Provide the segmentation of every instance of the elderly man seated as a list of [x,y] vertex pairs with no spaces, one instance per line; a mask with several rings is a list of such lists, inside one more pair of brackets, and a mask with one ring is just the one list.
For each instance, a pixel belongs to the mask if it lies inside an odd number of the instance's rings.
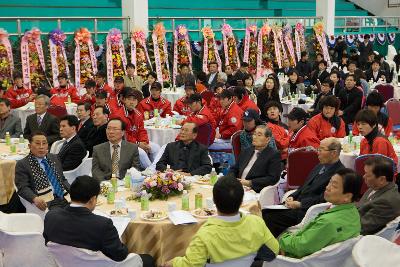
[[254,191],[259,192],[266,186],[275,184],[278,182],[281,171],[281,160],[280,153],[275,149],[268,146],[272,136],[271,130],[266,125],[260,125],[255,128],[252,142],[253,146],[241,152],[237,161],[230,169],[228,173],[228,176],[239,179],[241,183],[245,186],[251,187]]
[[163,153],[156,165],[156,170],[161,171],[165,171],[168,164],[174,170],[186,175],[204,175],[210,173],[212,168],[211,162],[208,153],[207,147],[195,141],[197,136],[198,128],[195,123],[187,122],[182,127],[179,134],[179,141],[174,142],[167,144]]
[[15,183],[18,190],[18,193],[21,197],[35,205],[38,209],[45,211],[47,207],[50,209],[57,206],[64,206],[68,204],[64,197],[68,194],[69,188],[70,186],[64,176],[62,166],[57,156],[53,154],[48,153],[48,142],[47,137],[44,132],[36,131],[29,136],[29,144],[30,152],[28,156],[17,162],[15,169]]
[[281,210],[263,209],[263,217],[268,227],[276,238],[287,228],[300,223],[309,208],[313,205],[325,202],[323,193],[333,174],[344,167],[339,159],[341,148],[341,143],[336,139],[332,137],[322,140],[319,148],[318,149],[318,158],[320,162],[310,173],[304,184],[287,198],[284,204],[289,209]]
[[288,232],[281,235],[279,239],[281,254],[291,257],[300,258],[311,254],[318,251],[327,246],[336,243],[344,241],[359,235],[361,230],[360,217],[354,202],[358,197],[360,192],[362,181],[360,176],[350,169],[341,169],[333,175],[324,193],[324,199],[332,204],[330,208],[322,212],[312,221],[296,232],[292,233]]
[[204,266],[208,261],[212,263],[218,263],[246,256],[257,252],[260,247],[265,246],[269,248],[272,252],[276,254],[278,250],[278,242],[272,235],[260,218],[254,215],[244,215],[238,211],[242,203],[244,194],[244,190],[241,184],[238,180],[227,177],[221,177],[213,187],[213,197],[217,210],[217,216],[211,218],[199,229],[189,245],[184,256],[175,258],[170,262],[164,265],[164,267],[177,267]]
[[364,194],[358,204],[357,204],[361,219],[361,232],[363,235],[374,234],[386,226],[386,224],[400,215],[400,195],[396,184],[394,184],[393,179],[394,175],[393,164],[390,160],[382,157],[377,157],[375,158],[369,158],[365,163],[364,167],[365,173],[363,178],[369,189]]

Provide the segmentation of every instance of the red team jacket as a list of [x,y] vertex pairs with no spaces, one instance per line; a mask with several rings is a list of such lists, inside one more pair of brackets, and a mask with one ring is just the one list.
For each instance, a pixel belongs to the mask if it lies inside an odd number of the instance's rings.
[[[189,116],[192,112],[188,104],[185,103],[185,102],[187,98],[188,97],[184,96],[180,98],[179,98],[174,105],[173,110],[174,111],[178,112],[181,115]],[[203,106],[206,105],[206,102],[203,98],[202,101]]]
[[52,95],[50,99],[50,103],[51,105],[60,106],[65,106],[65,102],[69,101],[68,100],[68,94],[71,98],[72,103],[78,103],[82,100],[81,99],[78,94],[77,89],[73,86],[68,86],[64,88],[57,87],[59,88],[53,88],[49,91]]
[[213,97],[210,102],[208,106],[209,109],[212,114],[216,119],[218,118],[220,113],[222,109],[221,105],[220,104],[219,99],[217,97]]
[[205,106],[203,106],[199,111],[194,113],[193,112],[183,121],[183,125],[186,122],[191,122],[195,123],[199,126],[206,124],[206,123],[210,123],[212,130],[210,138],[210,140],[213,141],[209,143],[212,143],[215,138],[215,132],[217,125],[215,120],[210,110]]
[[149,118],[153,118],[154,116],[154,109],[158,109],[161,117],[166,117],[167,114],[172,114],[171,109],[171,103],[166,99],[162,97],[160,97],[159,101],[156,102],[152,100],[151,96],[149,96],[141,101],[138,105],[137,108],[143,115],[146,110],[149,114]]
[[6,98],[10,101],[10,102],[11,109],[13,109],[21,107],[25,105],[29,102],[28,97],[32,94],[32,90],[30,89],[23,88],[19,89],[15,86],[11,86],[6,92],[4,96]]
[[144,142],[148,144],[149,140],[147,132],[144,127],[144,119],[142,114],[136,109],[129,111],[122,107],[113,114],[110,118],[119,118],[124,121],[126,125],[125,136],[127,141],[133,143]]
[[372,145],[372,149],[366,138],[362,138],[360,145],[360,155],[371,154],[381,154],[390,158],[395,162],[395,163],[397,167],[398,162],[398,158],[396,153],[395,152],[393,147],[389,140],[382,136],[377,136],[373,141]]
[[[389,116],[387,125],[384,129],[382,125],[378,124],[378,125],[380,132],[388,137],[389,137],[392,132],[393,126],[393,122],[391,118]],[[355,121],[353,124],[352,133],[354,136],[359,135],[359,130]]]
[[236,131],[241,130],[243,126],[242,119],[243,110],[233,101],[232,102],[228,108],[226,109],[221,110],[218,119],[219,132],[221,136],[222,139],[229,139]]
[[257,105],[250,99],[248,95],[244,95],[242,99],[238,104],[239,107],[244,111],[246,111],[248,109],[253,109],[259,112],[261,112],[260,111]]
[[320,141],[314,133],[309,129],[307,125],[306,125],[301,128],[295,133],[291,131],[290,138],[288,149],[288,153],[298,148],[307,147],[307,146],[311,146],[315,148],[318,148],[320,144]]
[[275,140],[277,148],[281,152],[281,156],[282,160],[287,159],[287,151],[289,144],[289,134],[287,130],[281,126],[270,122],[268,122],[267,125],[271,130]]
[[339,130],[336,130],[336,128],[332,126],[330,122],[323,117],[321,113],[317,115],[316,115],[310,119],[307,125],[310,130],[316,135],[319,140],[322,140],[326,138],[331,137],[342,138],[346,136],[345,128],[345,124],[342,118],[339,119],[341,120]]

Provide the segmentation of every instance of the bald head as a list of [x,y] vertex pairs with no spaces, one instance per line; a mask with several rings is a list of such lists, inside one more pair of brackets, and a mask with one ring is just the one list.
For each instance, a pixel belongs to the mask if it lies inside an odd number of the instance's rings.
[[329,137],[329,138],[324,139],[320,142],[320,146],[318,150],[318,157],[320,161],[321,164],[332,164],[338,161],[339,159],[340,154],[341,150],[341,144],[338,139],[333,137]]

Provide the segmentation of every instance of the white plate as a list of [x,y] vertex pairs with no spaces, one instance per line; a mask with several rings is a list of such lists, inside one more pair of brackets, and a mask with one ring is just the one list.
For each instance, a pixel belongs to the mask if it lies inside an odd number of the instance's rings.
[[158,218],[149,218],[145,217],[145,214],[151,211],[147,211],[142,213],[141,212],[141,217],[143,220],[156,222],[157,221],[161,221],[167,219],[168,217],[167,213],[164,213],[166,214],[162,217]]
[[195,211],[199,209],[194,209],[196,210],[192,210],[191,213],[193,216],[198,218],[205,219],[212,217],[215,217],[217,214],[216,209],[215,211],[214,209],[215,213],[214,215],[206,216],[197,215]]

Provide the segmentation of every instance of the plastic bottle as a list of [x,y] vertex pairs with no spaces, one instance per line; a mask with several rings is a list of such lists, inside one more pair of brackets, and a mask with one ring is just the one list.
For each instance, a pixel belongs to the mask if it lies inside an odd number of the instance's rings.
[[11,145],[11,137],[9,132],[6,132],[5,137],[5,142],[7,146]]
[[23,135],[20,135],[19,140],[19,144],[24,144],[25,143],[25,139],[24,139]]
[[182,199],[182,210],[189,211],[189,195],[187,191],[188,190],[184,190],[183,192]]
[[68,95],[68,100],[67,100],[69,105],[70,103],[71,105],[72,100],[71,102],[71,97],[72,96]]
[[213,169],[212,167],[212,170],[210,174],[210,182],[213,186],[217,181],[218,177],[216,172],[214,167]]
[[348,136],[348,143],[351,144],[352,143],[353,135],[351,130]]
[[149,209],[149,196],[146,192],[145,190],[144,190],[141,195],[141,210],[144,211],[148,211]]

